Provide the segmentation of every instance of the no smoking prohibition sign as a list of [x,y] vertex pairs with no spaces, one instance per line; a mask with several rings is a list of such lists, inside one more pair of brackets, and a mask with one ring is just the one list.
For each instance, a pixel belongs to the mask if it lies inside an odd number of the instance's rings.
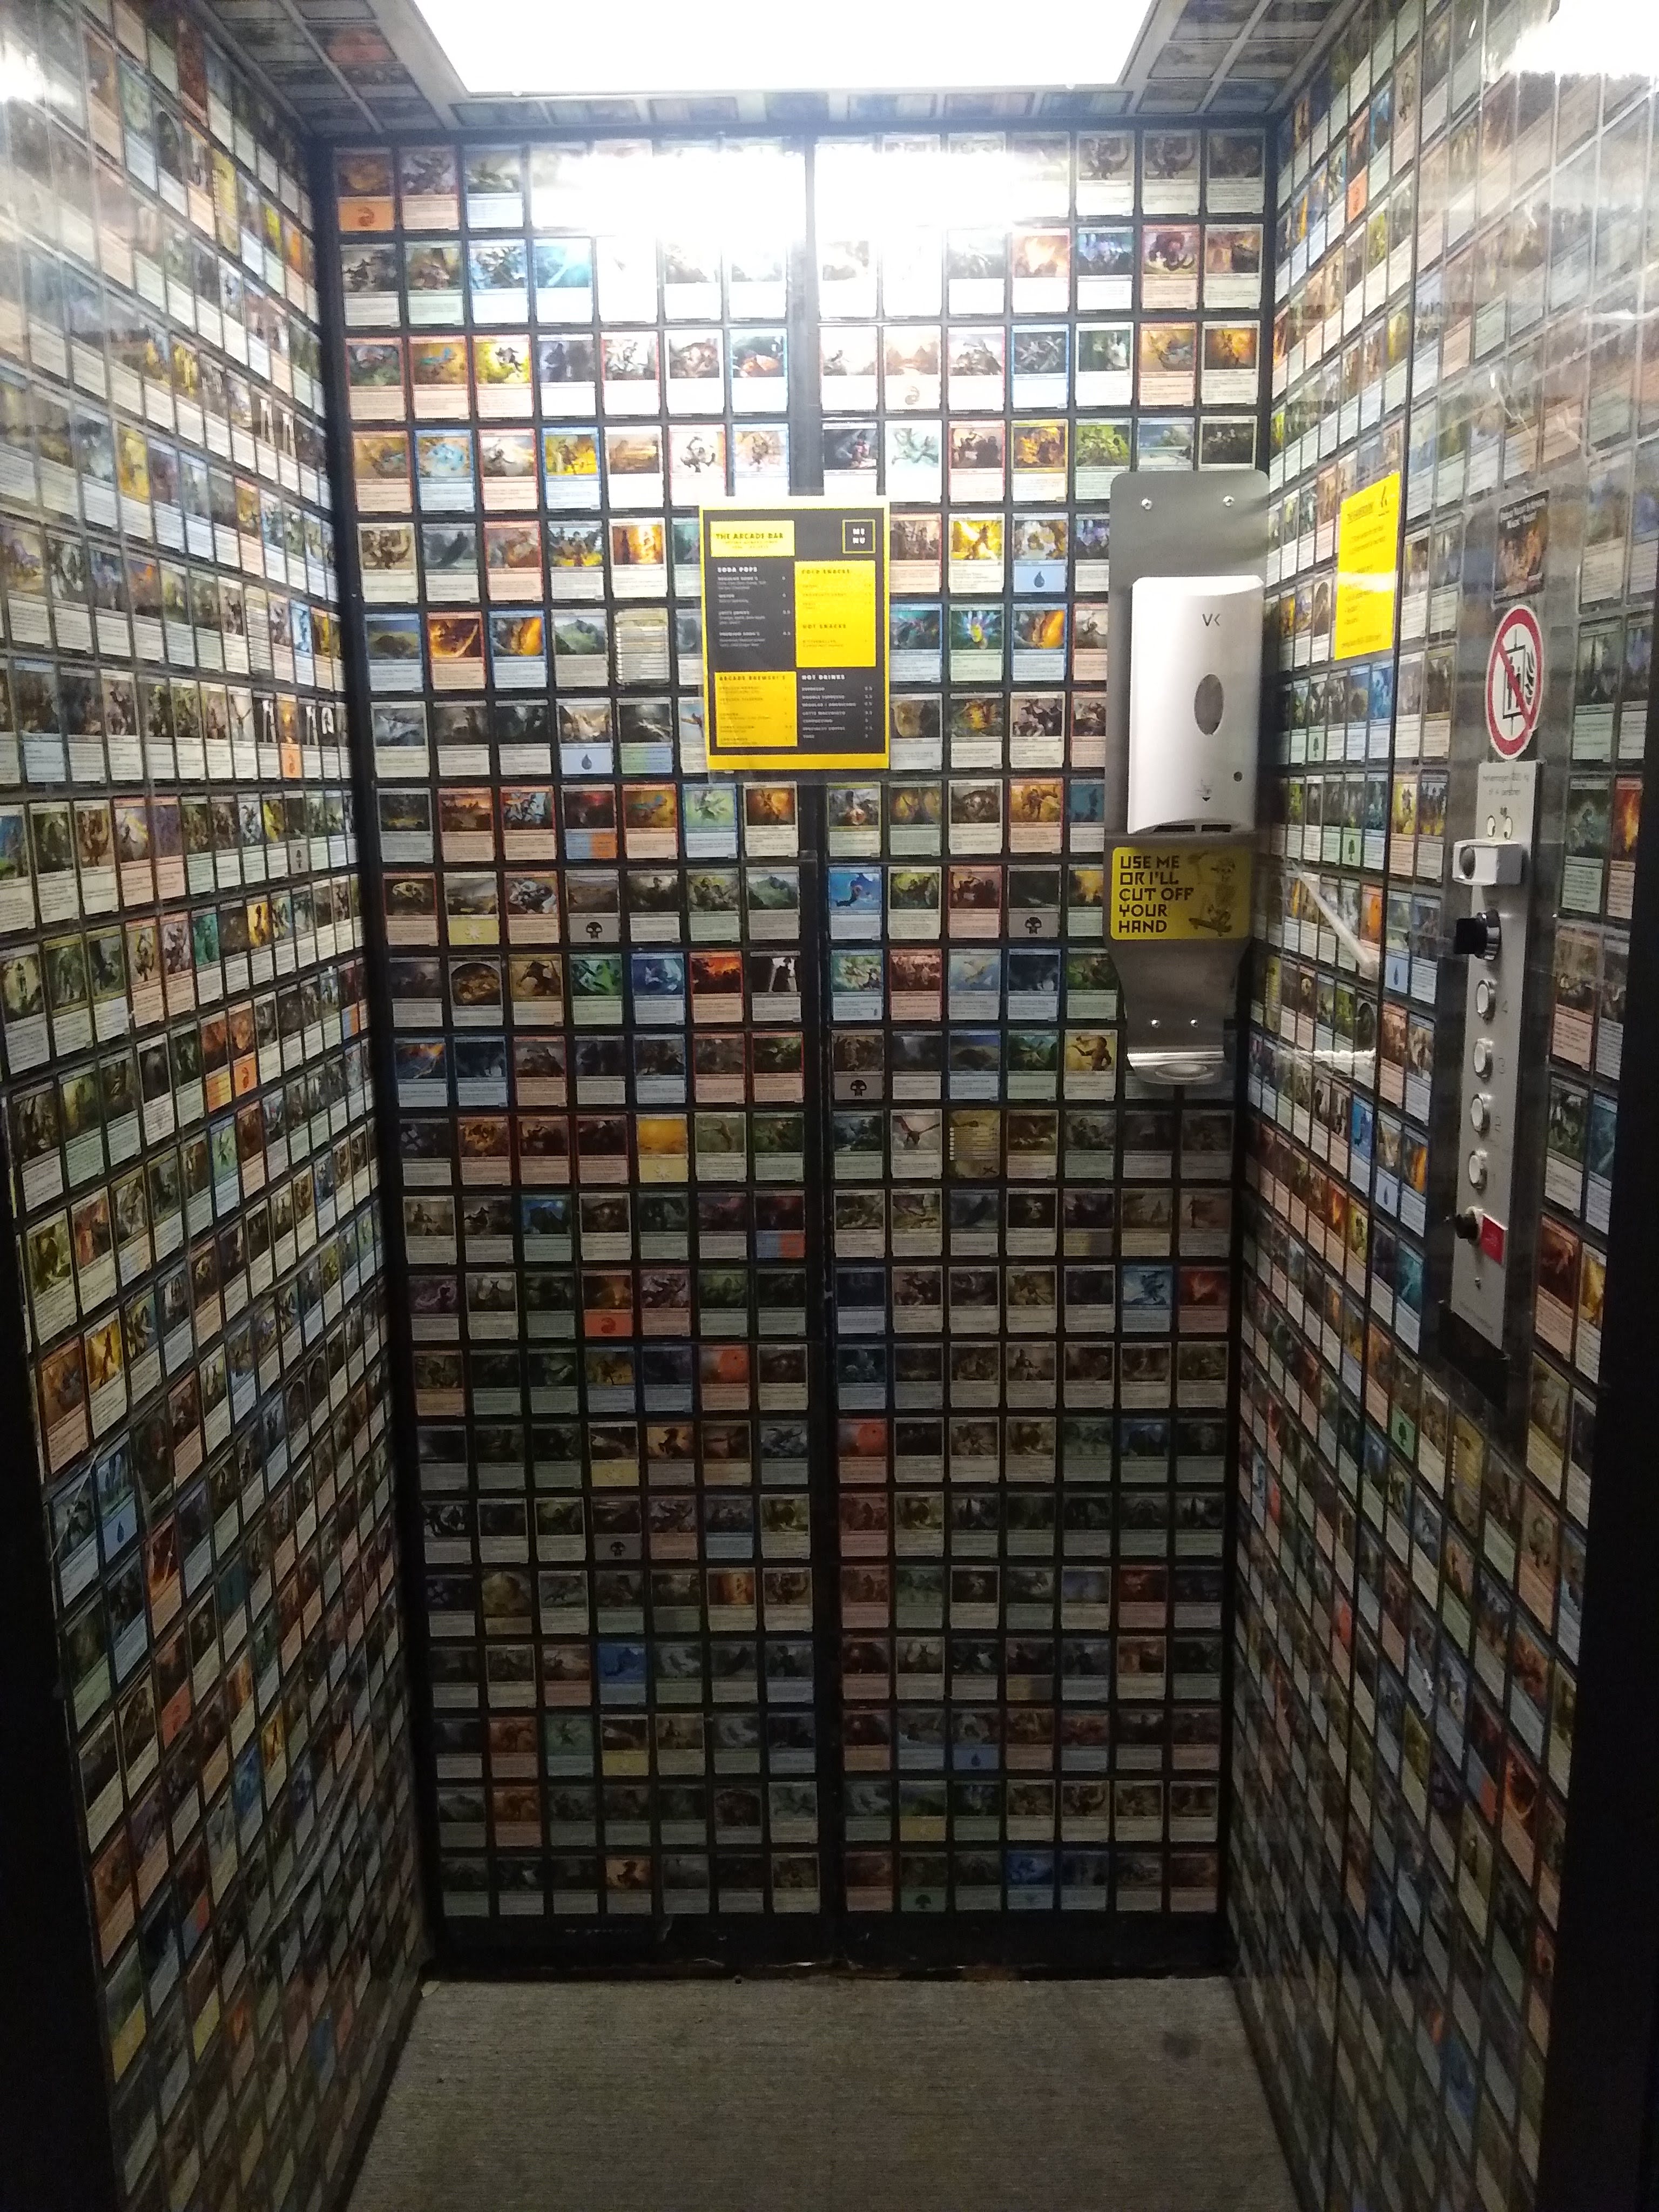
[[1528,607],[1516,606],[1505,613],[1495,633],[1488,659],[1486,690],[1486,726],[1492,747],[1504,758],[1516,758],[1524,752],[1537,728],[1543,693],[1543,642],[1539,623]]

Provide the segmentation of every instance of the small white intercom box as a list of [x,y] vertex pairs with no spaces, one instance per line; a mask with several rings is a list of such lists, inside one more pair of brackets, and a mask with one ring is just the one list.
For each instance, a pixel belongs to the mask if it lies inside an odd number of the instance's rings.
[[1133,584],[1131,609],[1127,835],[1190,830],[1244,836],[1255,828],[1263,629],[1263,585],[1255,574],[1139,576]]

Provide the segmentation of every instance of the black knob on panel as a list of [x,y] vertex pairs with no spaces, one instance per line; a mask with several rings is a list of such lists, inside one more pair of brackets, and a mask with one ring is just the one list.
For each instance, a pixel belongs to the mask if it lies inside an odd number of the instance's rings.
[[1458,918],[1455,923],[1452,949],[1455,956],[1475,957],[1489,963],[1498,959],[1501,945],[1501,918],[1494,910]]
[[1454,1218],[1454,1231],[1458,1237],[1472,1244],[1477,1243],[1480,1238],[1482,1218],[1479,1210],[1472,1207],[1459,1212]]

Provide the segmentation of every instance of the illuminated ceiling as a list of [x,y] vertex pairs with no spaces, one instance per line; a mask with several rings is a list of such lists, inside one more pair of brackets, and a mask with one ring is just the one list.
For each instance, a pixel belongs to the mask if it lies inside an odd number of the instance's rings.
[[1119,86],[1096,92],[738,96],[696,99],[477,100],[468,96],[410,0],[211,0],[208,11],[310,129],[339,138],[374,133],[659,125],[690,128],[757,124],[802,129],[838,124],[896,126],[1076,119],[1133,115],[1264,115],[1276,105],[1335,10],[1339,0],[1158,0]]

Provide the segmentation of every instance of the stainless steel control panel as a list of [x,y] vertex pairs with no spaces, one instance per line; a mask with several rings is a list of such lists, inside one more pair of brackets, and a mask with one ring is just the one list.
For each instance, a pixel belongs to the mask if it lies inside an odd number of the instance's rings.
[[1487,1341],[1502,1350],[1510,1252],[1514,1166],[1537,776],[1536,763],[1489,762],[1478,769],[1474,835],[1455,843],[1451,879],[1469,890],[1469,911],[1455,926],[1454,952],[1465,956],[1466,1001],[1459,1116],[1459,1153],[1450,1309]]

